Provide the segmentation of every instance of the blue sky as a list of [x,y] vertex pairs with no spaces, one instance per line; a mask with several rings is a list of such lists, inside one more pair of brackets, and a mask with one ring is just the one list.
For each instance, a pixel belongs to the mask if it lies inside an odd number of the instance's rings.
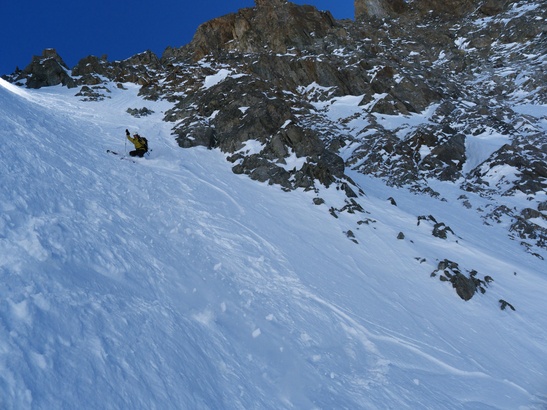
[[[102,56],[106,54],[110,60],[124,59],[148,49],[160,55],[167,46],[177,47],[189,43],[199,24],[242,8],[254,6],[254,0],[204,0],[198,1],[144,0],[125,1],[117,0],[97,0],[90,2],[80,2],[72,0],[59,0],[54,3],[34,0],[24,2],[20,1],[8,0],[1,7],[4,18],[0,27],[1,52],[0,57],[0,75],[12,73],[17,66],[22,69],[30,63],[33,55],[40,55],[44,48],[55,48],[71,69],[80,59],[90,55]],[[307,0],[309,1],[293,1],[298,4],[311,4],[322,10],[330,10],[337,19],[353,18],[353,0]]]

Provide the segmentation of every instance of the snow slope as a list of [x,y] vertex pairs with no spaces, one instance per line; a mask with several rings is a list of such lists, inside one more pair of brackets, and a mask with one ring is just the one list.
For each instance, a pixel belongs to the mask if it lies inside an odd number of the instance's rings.
[[[379,180],[352,174],[368,195],[359,200],[366,213],[330,215],[329,207],[343,207],[343,197],[335,189],[319,192],[326,204],[315,206],[312,201],[318,194],[311,192],[286,192],[232,173],[221,152],[178,148],[167,124],[161,121],[168,104],[139,100],[136,85],[126,84],[127,91],[111,86],[111,98],[99,103],[80,102],[70,90],[56,87],[29,92],[0,81],[0,178],[0,408],[7,409],[444,409],[544,409],[547,405],[547,285],[544,262],[526,253],[507,237],[504,227],[483,225],[478,215],[457,201],[458,192],[448,183],[435,188],[449,201],[445,202],[384,186]],[[429,276],[445,258],[494,278],[486,293],[464,303],[449,284]],[[106,153],[106,149],[125,151],[124,129],[145,134],[153,150],[151,158],[128,161]],[[444,240],[433,237],[428,223],[417,224],[417,216],[430,214],[454,228],[455,234]],[[148,118],[132,118],[125,110],[145,105],[156,113]],[[507,299],[517,310],[500,310],[498,299]],[[481,198],[470,195],[470,201],[480,207]],[[351,229],[357,244],[346,236]]]

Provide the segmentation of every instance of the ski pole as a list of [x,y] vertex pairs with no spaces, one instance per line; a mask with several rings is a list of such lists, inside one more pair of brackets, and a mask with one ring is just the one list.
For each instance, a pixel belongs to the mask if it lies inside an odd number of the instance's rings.
[[[124,142],[124,155],[127,155],[127,151],[126,147],[127,143],[127,138],[126,139],[125,137]],[[126,138],[129,133],[129,131],[126,129]]]

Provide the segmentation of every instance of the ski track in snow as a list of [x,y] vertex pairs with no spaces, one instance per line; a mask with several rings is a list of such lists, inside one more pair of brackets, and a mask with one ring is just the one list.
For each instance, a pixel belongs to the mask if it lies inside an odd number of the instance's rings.
[[[170,133],[170,125],[161,121],[168,104],[139,100],[136,86],[126,85],[126,91],[113,88],[111,99],[98,103],[82,103],[72,96],[73,91],[56,87],[29,92],[0,81],[2,191],[0,199],[0,407],[8,409],[37,408],[181,408],[196,409],[363,408],[455,408],[538,409],[544,405],[547,367],[544,266],[505,237],[500,227],[484,228],[474,214],[456,202],[449,208],[437,200],[415,196],[360,175],[355,177],[368,194],[361,202],[368,214],[329,216],[328,207],[344,204],[336,190],[323,190],[327,205],[312,206],[313,193],[288,192],[232,174],[223,154],[203,149],[180,150]],[[492,274],[496,280],[485,293],[464,304],[449,285],[428,277],[444,257],[458,262],[463,270],[477,269],[482,275]],[[106,153],[106,148],[126,153],[125,128],[145,134],[153,150],[150,158],[128,162]],[[417,226],[417,215],[431,215],[459,229],[447,242],[433,238],[427,221]],[[154,116],[133,119],[124,110],[144,105],[155,110]],[[500,312],[496,299],[508,297],[518,311]],[[347,239],[343,231],[353,230],[359,245]],[[492,243],[485,243],[485,229],[490,229]],[[397,241],[397,232],[403,231],[409,240]],[[399,206],[389,205],[388,196],[396,197]],[[371,218],[370,224],[357,225],[363,218]]]

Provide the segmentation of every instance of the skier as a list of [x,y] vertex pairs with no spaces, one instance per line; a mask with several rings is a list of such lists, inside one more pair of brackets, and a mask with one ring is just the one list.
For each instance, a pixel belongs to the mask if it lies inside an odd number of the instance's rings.
[[126,128],[126,135],[127,139],[133,143],[135,147],[135,150],[129,152],[129,155],[133,157],[137,156],[142,158],[147,151],[148,153],[148,142],[146,138],[141,136],[137,133],[134,134],[133,139],[130,134],[130,133]]

